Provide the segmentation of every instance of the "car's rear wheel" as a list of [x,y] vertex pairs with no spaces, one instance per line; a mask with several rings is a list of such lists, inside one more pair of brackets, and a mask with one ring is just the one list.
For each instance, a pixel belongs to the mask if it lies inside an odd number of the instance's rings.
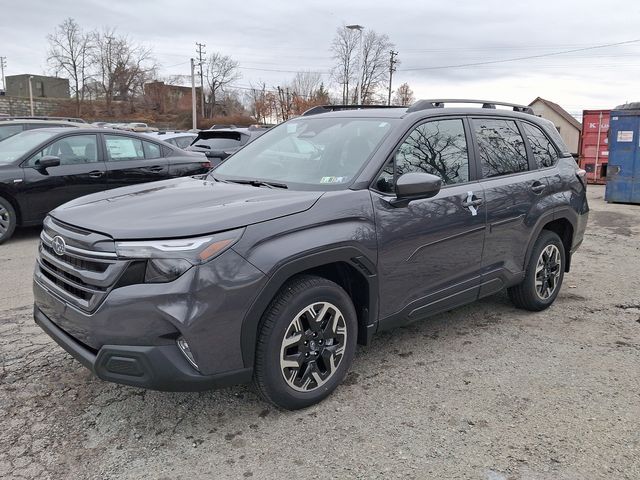
[[263,316],[257,345],[254,382],[258,390],[265,399],[279,407],[292,410],[307,407],[320,401],[332,393],[344,378],[352,362],[356,347],[357,319],[354,307],[347,293],[337,284],[324,278],[306,275],[293,278],[280,290]]
[[17,221],[16,213],[13,207],[9,201],[2,197],[0,197],[0,244],[9,239],[14,233]]
[[518,308],[534,311],[540,311],[546,309],[555,301],[562,284],[565,265],[565,249],[560,237],[555,233],[547,230],[543,230],[533,247],[530,260],[522,283],[509,289],[508,292],[511,299]]

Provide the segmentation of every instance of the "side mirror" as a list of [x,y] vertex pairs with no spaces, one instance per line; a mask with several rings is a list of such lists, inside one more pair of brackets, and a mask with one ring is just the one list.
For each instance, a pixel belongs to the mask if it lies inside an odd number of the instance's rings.
[[56,156],[48,155],[43,157],[37,162],[36,166],[39,168],[44,169],[51,167],[59,166],[61,162],[60,158]]
[[408,204],[411,200],[430,198],[438,194],[442,186],[442,179],[435,175],[424,173],[413,172],[404,174],[399,177],[396,182],[396,200],[392,203],[399,206]]

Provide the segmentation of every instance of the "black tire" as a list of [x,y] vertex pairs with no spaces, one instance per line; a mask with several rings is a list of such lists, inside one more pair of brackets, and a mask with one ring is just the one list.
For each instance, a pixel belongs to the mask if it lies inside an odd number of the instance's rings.
[[[541,311],[549,307],[555,300],[560,290],[563,281],[566,259],[564,246],[559,236],[551,231],[543,230],[534,244],[523,282],[518,285],[508,289],[509,296],[516,307],[532,311]],[[550,257],[559,257],[559,264],[555,261]],[[550,260],[544,260],[543,251]],[[543,263],[542,270],[536,271],[541,267]]]
[[[325,278],[301,274],[287,282],[274,298],[262,317],[258,336],[254,374],[254,384],[264,399],[280,408],[292,410],[308,407],[319,402],[331,394],[342,381],[351,366],[356,349],[358,324],[355,309],[349,296],[339,285]],[[282,363],[290,358],[295,358],[302,363],[299,367],[285,368]],[[311,337],[311,328],[321,329]],[[318,315],[313,323],[314,327],[309,326],[314,314]],[[288,346],[284,346],[299,337],[301,339]],[[322,380],[319,375],[327,375]],[[329,337],[335,334],[335,339]]]
[[13,234],[15,230],[17,222],[16,212],[10,202],[4,198],[0,196],[0,244],[1,244],[10,238]]

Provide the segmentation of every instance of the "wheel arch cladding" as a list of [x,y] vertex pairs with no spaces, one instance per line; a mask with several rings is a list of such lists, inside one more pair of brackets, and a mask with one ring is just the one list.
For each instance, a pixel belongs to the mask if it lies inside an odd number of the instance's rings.
[[303,274],[319,276],[335,282],[345,290],[353,302],[358,318],[358,342],[365,345],[375,331],[378,318],[377,278],[374,265],[355,247],[340,247],[326,251],[303,256],[289,261],[278,268],[253,302],[243,320],[242,331],[242,355],[245,367],[253,367],[259,325],[262,317],[277,292],[293,277]]
[[566,218],[559,218],[544,225],[543,230],[548,230],[557,234],[562,241],[565,251],[565,255],[566,259],[565,264],[565,272],[569,272],[569,258],[573,240],[574,228],[570,221]]

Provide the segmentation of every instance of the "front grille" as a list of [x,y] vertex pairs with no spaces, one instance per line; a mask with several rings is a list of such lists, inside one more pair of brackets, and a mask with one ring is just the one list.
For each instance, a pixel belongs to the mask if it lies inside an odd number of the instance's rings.
[[[66,254],[62,256],[61,260],[82,270],[87,270],[97,272],[104,272],[108,266],[108,264],[103,262],[98,262],[74,257]],[[56,255],[52,248],[48,245],[43,243],[42,248],[46,250],[50,255]]]
[[41,273],[50,281],[67,292],[71,295],[75,297],[81,298],[83,300],[88,301],[91,297],[90,293],[79,289],[66,282],[55,276],[45,270],[42,270]]
[[[104,251],[105,246],[113,245],[113,241],[107,237],[90,232],[84,233],[75,227],[67,228],[53,222],[45,222],[46,227],[41,236],[41,241],[36,272],[36,280],[66,302],[84,311],[92,312],[99,306],[113,288],[119,278],[128,265],[130,261],[118,259],[115,252]],[[52,242],[57,235],[63,238],[66,244],[66,250],[62,255],[58,255],[53,249]],[[95,244],[99,244],[102,249],[97,251],[91,247]]]

